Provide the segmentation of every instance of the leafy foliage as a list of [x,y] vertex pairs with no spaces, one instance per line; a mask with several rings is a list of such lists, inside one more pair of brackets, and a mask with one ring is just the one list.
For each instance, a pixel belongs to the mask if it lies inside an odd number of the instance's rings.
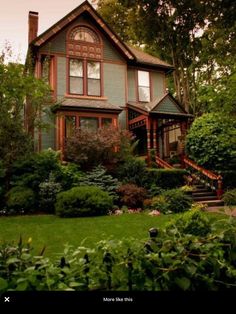
[[148,169],[148,185],[151,186],[156,186],[163,189],[176,188],[181,186],[184,185],[184,176],[186,173],[186,171],[181,169],[160,169],[150,168],[152,169]]
[[100,164],[107,166],[116,164],[121,154],[119,150],[123,145],[124,142],[128,142],[132,140],[132,135],[127,131],[123,130],[119,130],[111,125],[110,127],[100,128],[98,130],[94,131],[90,129],[77,129],[75,132],[75,136],[68,138],[66,143],[65,156],[68,161],[72,161],[80,165],[82,169],[90,169]]
[[124,205],[130,208],[142,208],[143,206],[144,199],[146,198],[147,192],[144,188],[136,186],[137,185],[131,184],[123,184],[125,185],[121,185],[118,189],[117,192],[119,196],[120,206]]
[[205,236],[211,232],[211,225],[210,221],[204,213],[199,210],[191,210],[188,212],[184,213],[177,219],[173,222],[171,222],[167,228],[171,228],[176,227],[180,233],[181,232],[182,232],[186,234],[191,234],[204,237]]
[[206,114],[201,117],[197,118],[193,123],[189,132],[187,136],[187,140],[186,147],[189,157],[195,161],[200,165],[209,169],[216,170],[230,169],[236,158],[236,125],[235,120],[223,116],[219,114],[212,114]]
[[32,257],[30,243],[23,244],[21,238],[17,245],[9,244],[0,244],[0,292],[5,292],[11,290],[26,291],[135,291],[213,291],[235,289],[236,274],[235,269],[236,240],[235,233],[235,223],[225,221],[225,229],[217,234],[211,233],[203,237],[187,234],[182,234],[176,227],[161,232],[158,236],[158,247],[157,252],[146,252],[144,241],[139,242],[134,239],[128,239],[124,241],[107,240],[98,242],[94,249],[81,246],[74,249],[68,245],[58,260],[54,262],[42,256]]
[[129,157],[119,166],[117,171],[117,175],[120,181],[124,183],[134,184],[140,186],[144,186],[147,180],[147,168],[144,160],[134,157]]
[[174,212],[174,213],[178,213],[183,212],[190,209],[192,203],[192,199],[182,191],[179,189],[171,189],[163,192],[160,195],[153,198],[151,208],[155,210],[159,210],[161,212],[166,214]]
[[25,186],[31,188],[38,194],[39,192],[39,187],[40,183],[44,182],[49,179],[50,172],[54,172],[58,173],[60,170],[59,157],[59,153],[49,149],[39,153],[31,154],[31,156],[22,160],[16,162],[13,167],[12,172],[12,180],[11,184],[15,186]]
[[103,215],[107,214],[110,209],[112,208],[113,204],[113,200],[111,196],[106,192],[95,186],[82,186],[80,187],[75,187],[67,191],[59,193],[57,196],[57,200],[55,206],[57,216],[58,215],[61,217],[73,217],[96,216]]
[[62,189],[62,188],[61,184],[55,181],[55,176],[51,173],[50,172],[49,179],[39,184],[39,208],[45,212],[52,213],[54,213],[54,205],[56,201],[56,196]]
[[22,187],[18,186],[19,187],[14,187],[9,190],[6,196],[7,200],[6,203],[9,211],[15,214],[32,212],[34,211],[34,209],[36,198],[35,200],[35,195],[32,189],[26,187]]
[[229,190],[224,193],[223,197],[223,201],[224,201],[226,205],[236,205],[236,189],[231,189],[233,190]]

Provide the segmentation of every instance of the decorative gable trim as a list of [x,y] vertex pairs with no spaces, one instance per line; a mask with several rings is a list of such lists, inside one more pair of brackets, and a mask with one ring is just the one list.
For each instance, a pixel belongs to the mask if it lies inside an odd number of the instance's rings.
[[130,60],[135,60],[135,57],[128,47],[124,44],[105,22],[102,18],[91,5],[87,0],[79,6],[68,14],[66,16],[56,23],[46,31],[32,41],[30,45],[34,46],[39,47],[52,37],[69,24],[77,18],[84,12],[88,12],[90,15],[104,31],[108,36],[117,48]]

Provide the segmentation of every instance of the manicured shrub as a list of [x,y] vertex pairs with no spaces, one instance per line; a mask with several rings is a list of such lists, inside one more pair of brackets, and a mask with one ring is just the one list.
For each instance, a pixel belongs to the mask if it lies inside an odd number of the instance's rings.
[[54,207],[56,200],[56,196],[62,189],[62,188],[61,184],[55,181],[55,178],[53,174],[52,173],[49,175],[49,179],[39,184],[39,206],[42,211],[49,213],[54,213]]
[[57,199],[55,207],[57,216],[58,215],[61,217],[76,217],[93,216],[106,215],[113,205],[113,200],[111,196],[106,192],[102,190],[98,187],[92,186],[82,186],[80,187],[75,187],[67,191],[59,193],[57,196]]
[[127,184],[120,186],[117,191],[117,192],[119,196],[119,202],[120,206],[124,205],[130,208],[142,208],[143,206],[144,199],[146,198],[147,193],[145,189],[141,187],[139,187],[133,184]]
[[181,169],[156,169],[150,168],[152,169],[148,169],[148,185],[151,186],[151,185],[155,185],[163,189],[171,189],[179,187],[184,185],[185,181],[184,177],[187,173],[185,170]]
[[163,213],[178,213],[183,212],[190,209],[192,203],[192,199],[182,191],[179,189],[170,189],[172,190],[167,190],[158,196],[153,198],[152,200],[152,204],[151,208],[155,210],[158,210]]
[[205,236],[211,232],[211,225],[210,221],[206,215],[202,212],[198,210],[189,210],[191,211],[182,214],[182,216],[177,219],[173,222],[169,224],[166,229],[171,228],[171,229],[175,226],[178,230],[179,232],[187,234],[192,234],[198,236],[204,237]]
[[147,169],[145,161],[139,158],[133,157],[129,157],[125,162],[119,166],[117,173],[119,180],[124,183],[134,184],[140,186],[144,186],[147,180]]
[[226,205],[236,205],[236,189],[231,189],[233,190],[228,190],[228,191],[224,193],[223,197],[223,201],[224,201]]
[[12,211],[17,214],[19,213],[23,213],[34,212],[35,208],[35,195],[32,189],[26,187],[22,187],[18,186],[19,187],[14,187],[10,189],[6,196],[7,201],[6,202],[8,209]]

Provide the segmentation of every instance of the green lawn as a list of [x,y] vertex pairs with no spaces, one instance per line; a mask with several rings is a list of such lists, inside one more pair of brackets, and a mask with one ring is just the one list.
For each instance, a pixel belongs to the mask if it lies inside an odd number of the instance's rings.
[[[152,227],[161,227],[178,215],[163,215],[155,217],[150,216],[144,213],[139,214],[125,214],[118,216],[106,216],[86,218],[58,218],[57,216],[49,215],[6,217],[0,217],[0,243],[7,241],[19,241],[20,234],[25,242],[31,237],[35,255],[39,253],[44,245],[46,245],[45,255],[53,257],[57,253],[62,252],[66,243],[75,246],[79,246],[84,239],[84,246],[92,247],[100,240],[112,237],[116,239],[131,237],[139,239],[148,239],[148,229]],[[209,214],[213,217],[218,214]]]

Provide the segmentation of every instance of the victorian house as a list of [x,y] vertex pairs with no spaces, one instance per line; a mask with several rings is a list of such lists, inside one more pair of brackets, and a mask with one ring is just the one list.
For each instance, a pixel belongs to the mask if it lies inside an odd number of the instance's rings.
[[[166,77],[174,70],[173,66],[136,48],[130,46],[123,42],[89,3],[85,1],[38,37],[38,13],[29,11],[29,47],[36,77],[46,79],[50,85],[53,98],[60,104],[55,112],[55,120],[49,131],[44,131],[34,134],[38,150],[46,149],[50,147],[63,152],[65,140],[72,135],[75,128],[88,127],[95,130],[109,124],[114,126],[131,130],[139,140],[138,154],[149,156],[151,148],[161,160],[174,155],[184,153],[182,144],[186,129],[188,120],[190,116],[178,102],[166,90]],[[43,117],[46,121],[48,117]]]

